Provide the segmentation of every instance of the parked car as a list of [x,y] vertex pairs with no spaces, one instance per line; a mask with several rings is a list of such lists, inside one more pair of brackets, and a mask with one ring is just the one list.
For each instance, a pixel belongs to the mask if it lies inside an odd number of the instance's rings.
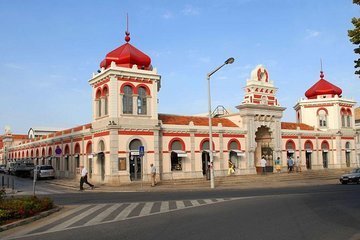
[[342,175],[339,180],[343,184],[351,183],[355,183],[359,184],[360,182],[360,168],[354,168],[350,173]]
[[14,174],[14,167],[16,163],[17,162],[7,162],[6,169],[5,168],[6,173],[10,175]]
[[0,173],[6,173],[6,166],[7,165],[4,164],[0,165]]
[[54,168],[50,165],[39,165],[35,166],[34,170],[31,171],[30,176],[32,177],[34,176],[34,172],[36,172],[37,176],[37,179],[46,178],[55,178],[55,172]]
[[34,169],[35,166],[34,163],[33,163],[29,161],[17,161],[13,167],[13,173],[17,176],[23,177],[27,177],[30,176],[30,172]]

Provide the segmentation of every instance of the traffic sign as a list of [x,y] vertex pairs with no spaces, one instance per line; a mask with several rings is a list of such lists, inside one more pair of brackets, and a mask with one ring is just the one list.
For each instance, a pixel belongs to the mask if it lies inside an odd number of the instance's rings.
[[139,146],[139,154],[140,156],[144,156],[144,146]]

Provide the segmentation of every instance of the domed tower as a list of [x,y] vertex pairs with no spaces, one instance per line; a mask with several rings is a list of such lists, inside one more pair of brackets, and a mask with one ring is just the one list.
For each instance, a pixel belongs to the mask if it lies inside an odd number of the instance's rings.
[[350,129],[354,127],[354,117],[353,119],[355,101],[348,99],[344,99],[342,96],[342,89],[324,79],[324,75],[323,71],[320,71],[320,80],[319,80],[305,92],[306,98],[301,98],[294,107],[298,123],[304,123],[320,130],[327,131],[331,129],[336,130],[345,129]]
[[160,81],[161,77],[157,74],[157,70],[152,67],[150,57],[129,43],[130,41],[130,34],[127,30],[125,33],[125,43],[107,54],[104,59],[100,64],[100,70],[96,73],[94,73],[92,79],[88,81],[92,87],[93,92],[92,96],[93,106],[93,128],[102,128],[107,125],[119,125],[123,126],[130,125],[157,125],[157,94],[160,88]]

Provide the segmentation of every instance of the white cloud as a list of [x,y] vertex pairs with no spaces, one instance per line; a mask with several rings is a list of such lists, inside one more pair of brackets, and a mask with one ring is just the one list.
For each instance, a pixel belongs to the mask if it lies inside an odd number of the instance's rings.
[[174,16],[172,12],[168,11],[166,11],[162,16],[162,18],[167,19],[173,18]]
[[26,69],[24,67],[17,64],[11,63],[6,63],[2,65],[8,68],[22,70]]
[[321,32],[314,30],[306,29],[306,34],[305,39],[315,38],[320,36]]
[[199,15],[199,10],[191,5],[186,5],[184,9],[182,11],[183,14],[186,15]]

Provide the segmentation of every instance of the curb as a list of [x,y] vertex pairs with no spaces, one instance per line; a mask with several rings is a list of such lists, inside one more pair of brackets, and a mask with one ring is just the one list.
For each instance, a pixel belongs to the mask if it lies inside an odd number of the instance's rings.
[[34,216],[11,223],[1,226],[0,227],[0,232],[5,231],[9,229],[24,225],[37,220],[48,216],[51,214],[61,210],[64,207],[58,206],[56,206],[56,207],[47,211],[43,212],[40,213]]

